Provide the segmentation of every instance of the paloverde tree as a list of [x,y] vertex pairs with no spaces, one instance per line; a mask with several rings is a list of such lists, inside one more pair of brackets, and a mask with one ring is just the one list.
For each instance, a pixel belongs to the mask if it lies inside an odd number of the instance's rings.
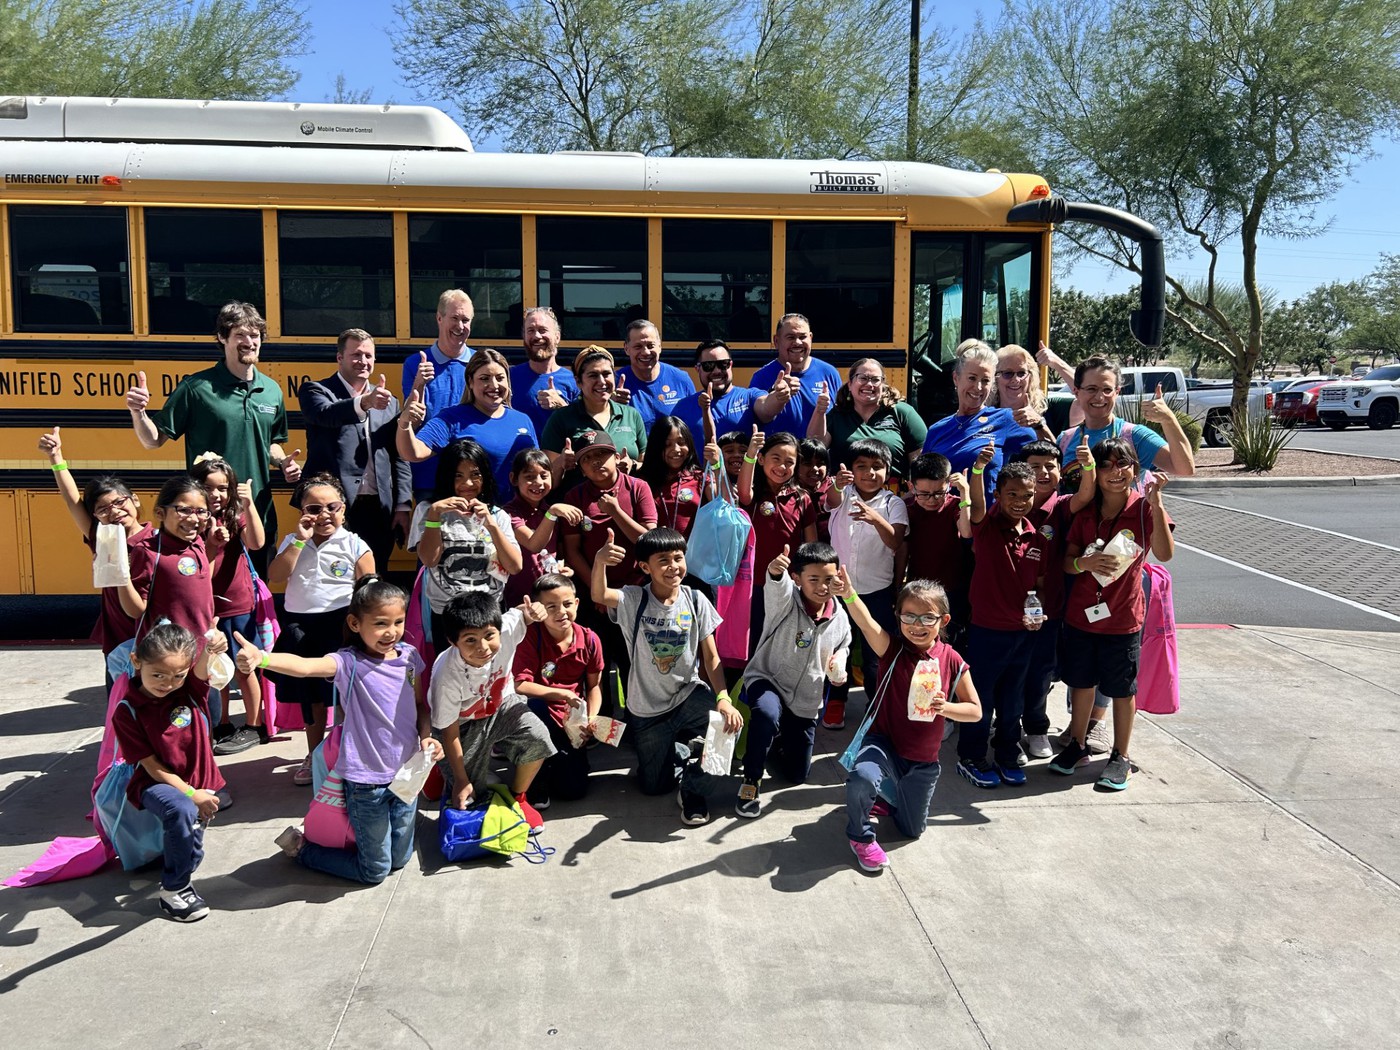
[[[1009,3],[1004,21],[983,45],[1016,58],[1014,73],[1003,79],[983,114],[982,161],[1044,172],[1065,196],[1125,207],[1160,226],[1173,256],[1204,252],[1208,272],[1199,290],[1171,274],[1169,312],[1192,335],[1212,346],[1233,369],[1235,406],[1243,408],[1250,378],[1260,358],[1266,309],[1258,273],[1260,235],[1303,237],[1323,226],[1318,213],[1380,134],[1393,133],[1400,122],[1400,6],[1389,0],[1027,0]],[[1247,311],[1239,321],[1222,308],[1221,258],[1238,252]],[[1078,241],[1085,249],[1138,272],[1131,243],[1104,236]]]
[[290,60],[305,53],[309,27],[301,6],[270,0],[208,0],[192,3],[181,0],[0,0],[0,95],[74,95],[262,100],[286,94],[299,80]]

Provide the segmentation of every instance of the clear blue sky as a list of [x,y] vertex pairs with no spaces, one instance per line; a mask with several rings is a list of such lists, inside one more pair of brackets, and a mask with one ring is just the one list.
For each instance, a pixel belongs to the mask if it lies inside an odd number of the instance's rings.
[[[1266,239],[1261,245],[1260,273],[1262,282],[1287,299],[1297,298],[1323,282],[1360,278],[1376,267],[1382,250],[1400,251],[1400,221],[1379,205],[1389,176],[1384,170],[1387,156],[1393,160],[1400,152],[1395,143],[1379,142],[1376,147],[1384,154],[1358,167],[1348,185],[1318,215],[1332,224],[1326,234],[1303,241]],[[297,63],[303,76],[290,97],[303,101],[320,101],[333,94],[336,75],[344,72],[350,90],[373,89],[373,101],[437,105],[456,116],[444,99],[420,96],[404,85],[389,36],[397,21],[391,6],[377,0],[305,0],[312,27],[311,51]],[[1057,274],[1057,281],[1093,293],[1124,290],[1133,282],[1116,267],[1086,262],[1067,274]],[[925,0],[925,10],[933,8],[933,21],[956,34],[968,29],[979,12],[988,20],[996,19],[1001,5],[961,0],[934,4]],[[1207,260],[1169,259],[1169,271],[1178,276],[1205,276]],[[1221,265],[1220,274],[1238,280],[1238,248]],[[500,148],[488,140],[475,143],[481,149]]]

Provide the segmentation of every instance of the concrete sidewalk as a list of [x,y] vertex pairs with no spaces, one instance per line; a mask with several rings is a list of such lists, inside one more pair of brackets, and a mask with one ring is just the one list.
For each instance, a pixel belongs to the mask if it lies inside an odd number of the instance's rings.
[[[768,790],[760,820],[734,818],[731,797],[713,799],[710,826],[682,828],[674,800],[641,798],[620,767],[598,773],[591,797],[549,809],[542,842],[558,851],[544,866],[515,861],[442,865],[433,842],[434,814],[419,814],[419,857],[379,888],[358,888],[293,866],[273,846],[273,835],[303,815],[310,793],[289,783],[304,743],[290,736],[222,763],[238,802],[212,824],[196,884],[215,911],[188,928],[157,917],[154,873],[113,871],[47,887],[0,890],[0,1010],[7,1046],[382,1048],[551,1046],[563,1048],[813,1047],[1024,1048],[1276,1048],[1394,1046],[1400,1029],[1400,696],[1396,686],[1400,635],[1244,627],[1182,633],[1183,714],[1139,720],[1132,753],[1141,770],[1121,796],[1092,791],[1099,762],[1070,780],[1033,763],[1026,787],[978,792],[945,766],[929,831],[915,844],[887,836],[893,868],[874,878],[857,870],[845,839],[839,754],[850,734],[820,731],[812,783]],[[0,872],[32,862],[55,835],[81,835],[103,704],[100,657],[90,650],[0,651]]]

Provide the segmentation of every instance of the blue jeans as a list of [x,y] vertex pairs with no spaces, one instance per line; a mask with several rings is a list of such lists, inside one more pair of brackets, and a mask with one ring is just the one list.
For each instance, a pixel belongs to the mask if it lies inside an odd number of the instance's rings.
[[[239,648],[233,637],[235,631],[247,639],[256,639],[255,612],[250,612],[236,616],[219,618],[216,627],[226,636],[230,658],[236,655]],[[227,708],[224,690],[211,689],[209,693],[209,702],[211,722],[216,725],[223,721]]]
[[413,850],[416,801],[406,804],[384,786],[344,781],[348,817],[355,836],[356,848],[352,850],[335,849],[305,842],[297,859],[306,867],[339,877],[372,885],[382,883],[390,873],[405,866]]
[[919,839],[925,828],[940,770],[939,762],[923,763],[913,762],[898,755],[890,739],[876,734],[867,734],[854,768],[848,774],[846,783],[847,835],[851,841],[874,842],[877,834],[868,817],[884,779],[891,778],[896,788],[892,818],[902,834],[911,839]]
[[746,779],[759,780],[763,775],[769,752],[775,739],[780,740],[781,752],[778,761],[780,771],[786,780],[794,784],[805,783],[810,769],[815,740],[816,718],[801,718],[785,707],[772,684],[761,679],[745,684],[746,699],[751,712],[747,748],[744,761],[744,775]]
[[199,820],[197,805],[181,791],[168,784],[155,784],[145,789],[141,795],[142,808],[156,816],[161,822],[164,832],[163,870],[161,880],[162,889],[179,891],[190,884],[192,875],[202,861],[204,826]]
[[628,730],[636,748],[640,788],[645,795],[659,795],[674,790],[679,782],[682,791],[689,795],[707,795],[716,778],[701,771],[698,760],[691,760],[690,743],[697,738],[703,739],[708,728],[710,711],[715,710],[716,696],[708,685],[696,684],[683,701],[670,711],[650,717],[629,713]]
[[974,625],[969,629],[966,659],[981,702],[982,716],[978,723],[962,723],[959,728],[957,752],[960,759],[980,762],[986,758],[993,713],[997,721],[995,738],[992,742],[995,760],[999,765],[1014,766],[1017,760],[1025,682],[1039,632],[995,630]]
[[1057,667],[1057,653],[1061,622],[1057,619],[1046,619],[1039,631],[1034,633],[1030,661],[1024,681],[1022,728],[1026,735],[1049,734],[1050,724],[1047,709],[1048,694],[1052,687]]

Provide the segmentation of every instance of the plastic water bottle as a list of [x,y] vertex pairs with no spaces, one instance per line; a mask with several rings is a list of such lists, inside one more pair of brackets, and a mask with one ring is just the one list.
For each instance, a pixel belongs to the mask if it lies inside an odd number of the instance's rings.
[[1036,591],[1030,590],[1027,595],[1023,610],[1023,623],[1029,628],[1039,627],[1044,621],[1045,617],[1044,609]]

